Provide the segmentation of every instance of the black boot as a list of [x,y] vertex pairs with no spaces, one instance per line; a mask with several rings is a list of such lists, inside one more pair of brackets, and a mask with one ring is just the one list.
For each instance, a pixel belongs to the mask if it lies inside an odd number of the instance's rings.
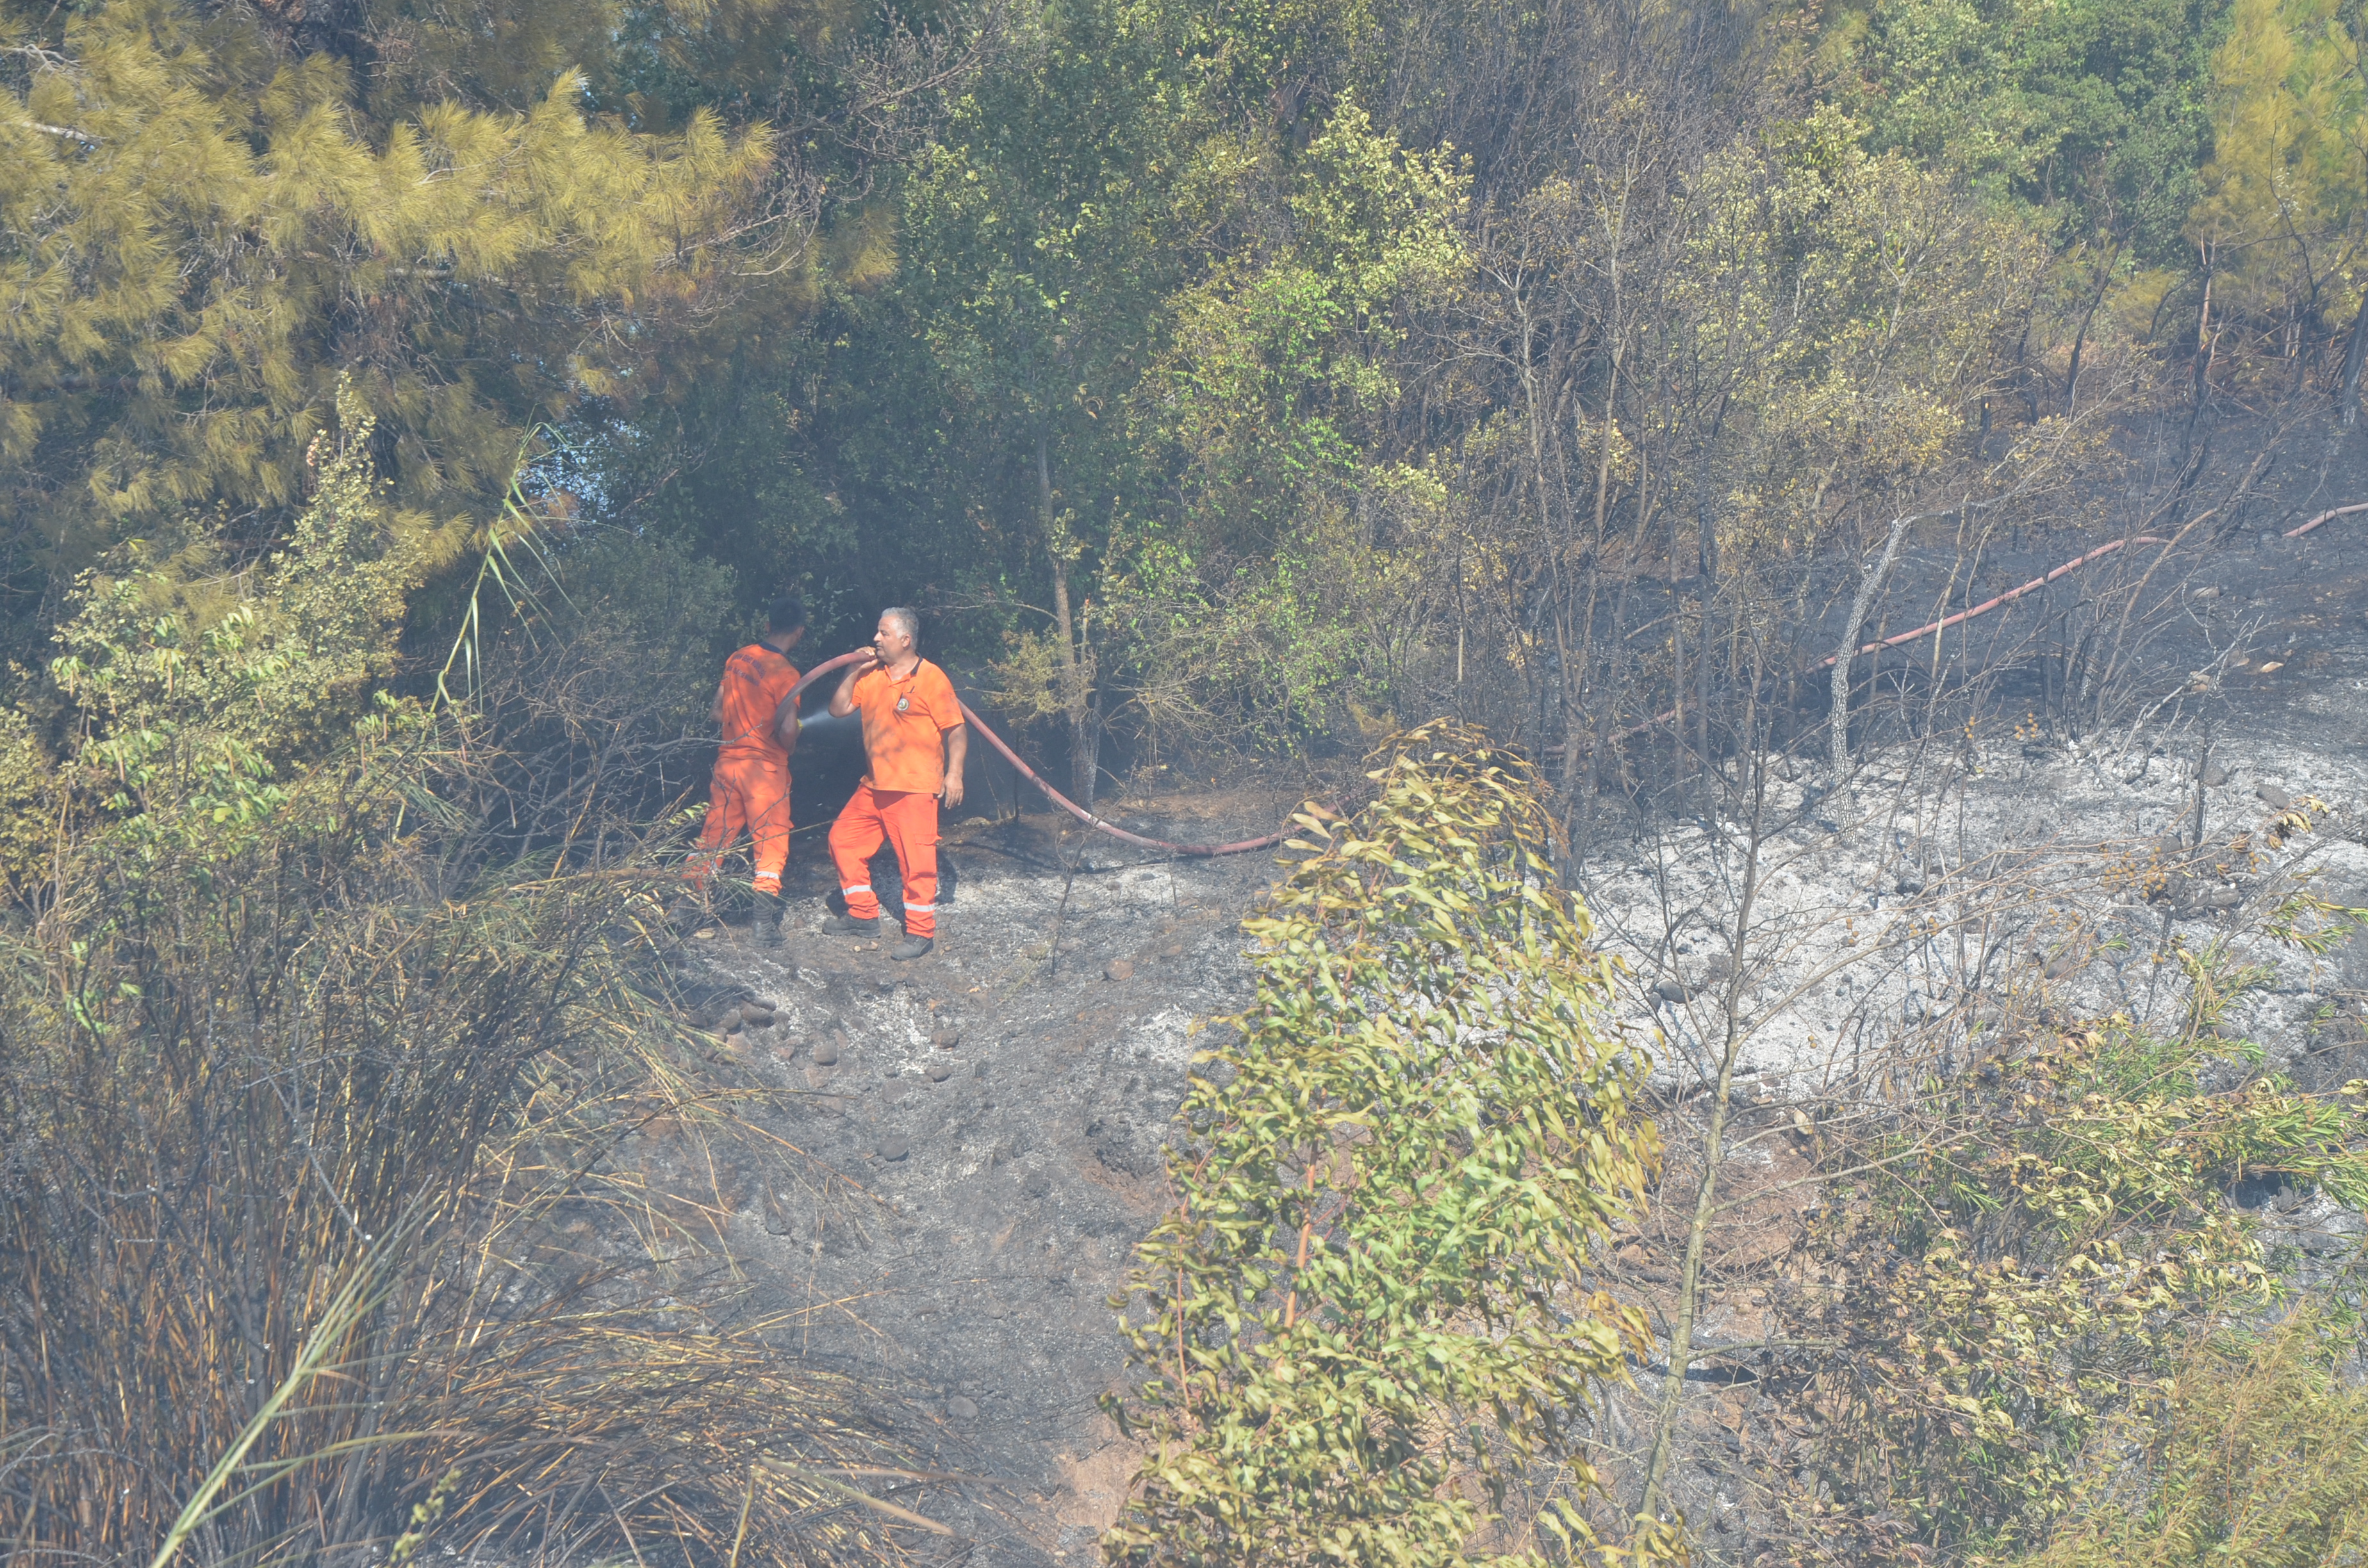
[[785,915],[785,901],[780,893],[760,891],[755,893],[755,912],[752,933],[757,946],[769,949],[780,947],[783,939],[782,923]]
[[823,929],[831,934],[870,936],[877,935],[880,929],[879,918],[862,919],[848,915],[833,915],[824,922]]

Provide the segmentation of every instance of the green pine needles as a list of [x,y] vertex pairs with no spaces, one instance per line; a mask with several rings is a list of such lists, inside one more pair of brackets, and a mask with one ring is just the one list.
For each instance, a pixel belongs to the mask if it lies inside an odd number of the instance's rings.
[[1111,1409],[1149,1450],[1132,1509],[1103,1542],[1111,1562],[1127,1564],[1442,1564],[1677,1559],[1679,1548],[1654,1530],[1622,1545],[1601,1539],[1597,1477],[1577,1427],[1600,1381],[1624,1378],[1624,1354],[1647,1345],[1643,1313],[1588,1285],[1587,1260],[1634,1206],[1660,1153],[1656,1131],[1636,1108],[1647,1061],[1603,1028],[1611,964],[1588,946],[1588,916],[1556,889],[1546,856],[1547,826],[1527,767],[1463,727],[1440,722],[1403,736],[1377,773],[1378,798],[1352,821],[1303,815],[1304,859],[1249,932],[1259,945],[1258,998],[1184,1104],[1190,1136],[1168,1156],[1178,1206],[1140,1246],[1124,1328],[1140,1386]]

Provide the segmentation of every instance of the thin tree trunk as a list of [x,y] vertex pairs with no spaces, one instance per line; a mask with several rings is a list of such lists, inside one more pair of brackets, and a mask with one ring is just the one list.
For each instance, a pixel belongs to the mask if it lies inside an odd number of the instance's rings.
[[1036,437],[1040,517],[1051,566],[1054,616],[1059,644],[1063,705],[1069,722],[1072,794],[1090,810],[1098,769],[1087,676],[1080,653],[1066,574],[1072,555],[1064,529],[1055,514],[1050,477],[1047,437],[1040,426]]
[[1697,653],[1695,675],[1695,716],[1698,753],[1705,773],[1713,768],[1707,717],[1712,681],[1711,652],[1713,631],[1713,603],[1716,589],[1718,562],[1715,534],[1707,500],[1698,501],[1698,528],[1699,568],[1702,585],[1700,595],[1701,619],[1697,632]]
[[1671,643],[1673,661],[1671,676],[1671,699],[1674,716],[1670,733],[1675,747],[1674,763],[1681,780],[1688,771],[1687,755],[1690,749],[1685,677],[1687,671],[1687,649],[1683,612],[1683,594],[1679,578],[1681,521],[1679,514],[1672,510],[1669,547],[1669,567]]
[[1759,811],[1755,808],[1724,992],[1725,1036],[1702,1149],[1702,1164],[1688,1238],[1654,1438],[1639,1513],[1650,1518],[1659,1513],[1673,1453],[1687,1372],[1693,1358],[1691,1340],[1698,1318],[1708,1231],[1716,1210],[1716,1183],[1721,1165],[1735,1073],[1747,1033],[1738,1021],[1737,1010],[1744,980],[1745,939],[1751,927],[1760,850]]
[[[1566,537],[1556,537],[1554,499],[1549,485],[1545,464],[1546,413],[1542,406],[1536,366],[1536,328],[1527,306],[1516,290],[1513,302],[1521,321],[1520,373],[1531,447],[1531,476],[1538,509],[1538,532],[1550,564],[1555,652],[1554,693],[1564,755],[1562,792],[1565,856],[1571,844],[1572,779],[1577,765],[1577,729],[1583,717],[1578,702],[1580,676],[1574,672],[1570,635],[1571,588],[1565,574]],[[1463,650],[1459,640],[1458,680],[1461,684]],[[1547,733],[1541,714],[1541,744]]]
[[2368,295],[2363,295],[2363,301],[2349,337],[2343,360],[2339,405],[2340,424],[2347,428],[2357,426],[2363,368],[2368,368]]
[[2214,250],[2211,245],[2199,242],[2199,256],[2204,273],[2194,349],[2191,416],[2185,438],[2186,449],[2192,451],[2195,431],[2209,395],[2213,341],[2211,323],[2212,295],[2214,279]]
[[2066,415],[2068,418],[2077,412],[2077,394],[2086,335],[2101,302],[2123,249],[2123,244],[2117,243],[2115,249],[2101,271],[2098,286],[2084,312],[2070,355],[2066,393]]
[[[1616,403],[1624,356],[1624,335],[1612,345],[1604,403],[1593,512],[1593,531],[1588,602],[1582,639],[1592,673],[1595,622],[1601,561],[1607,543],[1612,438],[1616,429]],[[1609,699],[1597,701],[1587,756],[1586,812],[1589,817],[1601,783],[1600,756],[1612,717],[1612,704]],[[1614,647],[1625,630],[1627,593],[1641,570],[1641,551],[1650,522],[1641,520],[1638,530],[1639,555],[1629,562],[1615,616]],[[1649,456],[1639,443],[1640,470],[1637,493],[1640,516],[1649,517]],[[1615,244],[1613,256],[1614,323],[1617,327],[1618,252]],[[1580,396],[1574,392],[1574,430],[1584,411]],[[1577,836],[1574,835],[1572,854],[1575,864],[1582,854]],[[1575,744],[1576,736],[1566,734],[1565,746]],[[1572,758],[1566,751],[1566,768]]]
[[[1650,505],[1648,496],[1640,494],[1636,557],[1632,559],[1614,605],[1611,630],[1605,645],[1616,653],[1624,647],[1630,621],[1630,593],[1643,570],[1637,562],[1650,527]],[[1615,689],[1598,703],[1593,734],[1589,747],[1589,774],[1588,793],[1590,801],[1600,792],[1601,778],[1600,761],[1609,741],[1611,726],[1616,715],[1619,692]]]
[[1853,600],[1835,658],[1831,678],[1830,751],[1836,790],[1841,789],[1849,775],[1850,762],[1848,733],[1850,686],[1858,637],[1884,576],[1892,565],[1912,516],[1904,515],[1893,520],[1879,561],[1872,567],[1861,567],[1861,582]]

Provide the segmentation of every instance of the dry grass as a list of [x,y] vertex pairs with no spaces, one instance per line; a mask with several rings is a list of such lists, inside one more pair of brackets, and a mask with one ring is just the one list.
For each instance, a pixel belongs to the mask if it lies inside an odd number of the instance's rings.
[[0,1553],[17,1562],[145,1561],[250,1426],[255,1438],[179,1550],[184,1562],[280,1563],[377,1560],[441,1478],[452,1475],[432,1544],[516,1562],[833,1562],[901,1558],[926,1532],[867,1494],[914,1471],[894,1401],[799,1358],[782,1320],[758,1314],[720,1241],[732,1182],[671,1188],[649,1174],[713,1143],[731,1165],[793,1165],[798,1181],[832,1181],[743,1116],[765,1092],[678,1022],[665,993],[662,858],[578,791],[550,853],[520,862],[517,828],[494,819],[502,755],[484,731],[415,718],[307,772],[260,825],[158,804],[137,822],[64,834],[41,914],[0,931]]

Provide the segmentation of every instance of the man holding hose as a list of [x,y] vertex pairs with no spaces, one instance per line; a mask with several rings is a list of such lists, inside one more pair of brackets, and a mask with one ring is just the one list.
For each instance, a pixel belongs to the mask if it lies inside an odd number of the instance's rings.
[[869,657],[851,666],[830,699],[827,711],[837,718],[860,712],[869,770],[830,831],[828,842],[842,885],[848,913],[825,920],[825,931],[868,936],[880,930],[881,905],[870,882],[869,862],[884,839],[894,850],[902,885],[905,939],[890,955],[900,960],[916,960],[933,950],[939,800],[951,808],[962,803],[967,731],[955,690],[941,669],[917,655],[918,616],[913,609],[897,606],[881,612]]

